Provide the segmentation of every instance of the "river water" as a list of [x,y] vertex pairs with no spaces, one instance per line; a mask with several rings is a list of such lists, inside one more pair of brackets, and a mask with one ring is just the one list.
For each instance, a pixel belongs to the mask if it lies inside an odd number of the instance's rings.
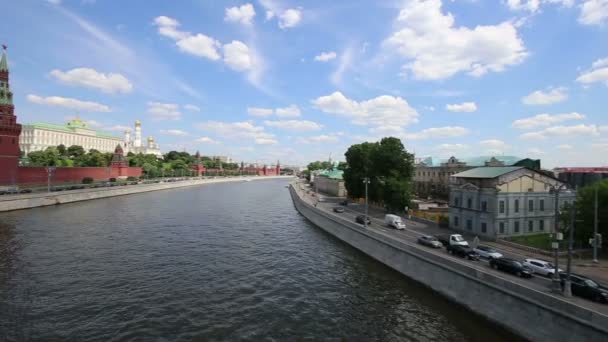
[[512,341],[513,336],[377,262],[320,230],[306,220],[295,210],[284,180],[259,181],[218,184],[163,191],[0,214],[0,341],[231,341],[236,340],[269,341],[317,340],[344,341]]

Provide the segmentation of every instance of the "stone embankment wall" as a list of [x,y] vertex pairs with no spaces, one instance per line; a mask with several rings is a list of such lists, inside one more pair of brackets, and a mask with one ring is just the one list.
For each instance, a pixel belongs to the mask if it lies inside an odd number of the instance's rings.
[[93,189],[76,190],[50,193],[14,195],[0,197],[0,212],[32,208],[67,203],[103,198],[147,192],[208,184],[226,182],[244,181],[248,179],[255,181],[265,180],[279,178],[291,178],[291,176],[269,176],[265,177],[246,177],[216,178],[197,180],[190,180],[177,182],[146,184]]
[[316,208],[301,197],[292,185],[290,191],[296,208],[303,216],[322,229],[404,275],[442,294],[454,302],[458,303],[525,338],[535,341],[608,341],[608,316],[571,303],[549,294],[523,286],[504,278],[468,266],[466,262],[452,259],[433,253],[417,244],[394,239],[375,230],[368,229],[340,217]]

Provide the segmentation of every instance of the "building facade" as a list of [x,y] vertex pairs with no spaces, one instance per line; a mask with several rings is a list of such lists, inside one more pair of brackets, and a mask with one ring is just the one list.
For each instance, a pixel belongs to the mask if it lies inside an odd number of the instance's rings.
[[567,167],[563,168],[557,168],[553,170],[557,177],[561,180],[567,183],[573,187],[578,188],[591,185],[596,182],[600,181],[604,179],[608,179],[608,167]]
[[523,167],[513,166],[509,167],[481,167],[469,170],[451,176],[450,195],[450,228],[490,239],[521,235],[528,235],[553,232],[555,225],[555,203],[556,197],[554,189],[562,187],[558,199],[559,207],[574,201],[576,196],[575,191],[569,188],[566,183],[540,172]]
[[89,128],[86,123],[77,118],[70,121],[65,125],[58,125],[46,123],[40,123],[24,124],[19,140],[19,144],[22,151],[26,154],[35,151],[42,151],[49,147],[55,147],[59,145],[63,145],[67,147],[74,145],[82,146],[85,151],[93,149],[103,152],[114,152],[115,147],[123,142],[122,137],[116,136]]
[[135,137],[131,138],[131,130],[124,131],[124,137],[123,148],[126,154],[130,152],[136,154],[152,154],[158,157],[162,156],[159,145],[156,142],[154,137],[148,137],[145,144],[143,143],[142,136],[142,128],[140,120],[136,120],[134,124],[134,136]]
[[20,152],[19,147],[19,137],[22,129],[21,125],[17,122],[17,118],[14,113],[13,94],[10,89],[9,80],[9,73],[6,46],[3,46],[2,55],[0,59],[0,185],[13,184],[17,181]]
[[418,197],[425,198],[431,197],[434,198],[448,200],[450,188],[450,177],[453,175],[473,168],[472,166],[468,166],[465,162],[462,162],[452,156],[446,162],[442,163],[438,166],[428,165],[423,161],[416,165],[415,166],[414,180],[415,188]]

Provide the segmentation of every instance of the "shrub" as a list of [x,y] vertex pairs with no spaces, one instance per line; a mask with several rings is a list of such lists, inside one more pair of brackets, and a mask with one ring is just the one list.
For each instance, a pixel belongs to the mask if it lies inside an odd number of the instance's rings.
[[439,222],[438,222],[440,227],[444,228],[448,228],[449,226],[449,217],[445,216],[440,216],[439,218]]
[[117,179],[115,178],[111,178],[110,177],[109,182],[117,182]]
[[138,181],[138,177],[130,176],[128,178],[127,176],[127,181]]
[[91,177],[84,177],[82,180],[82,184],[92,184],[94,181],[95,180]]

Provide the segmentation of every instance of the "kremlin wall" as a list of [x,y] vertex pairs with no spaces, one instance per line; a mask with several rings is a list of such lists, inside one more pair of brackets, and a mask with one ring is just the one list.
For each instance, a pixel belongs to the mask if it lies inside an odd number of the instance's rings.
[[[111,166],[105,167],[32,167],[19,165],[20,151],[20,136],[22,132],[22,125],[17,122],[17,117],[14,113],[13,94],[10,89],[9,80],[9,71],[7,58],[6,47],[3,47],[2,55],[0,61],[0,186],[9,186],[40,184],[47,183],[50,173],[53,183],[64,183],[69,182],[80,183],[86,176],[98,181],[113,178],[142,177],[142,169],[138,167],[129,167],[124,154],[123,146],[119,142],[115,148]],[[149,139],[147,147],[137,142],[141,140],[141,123],[137,120],[135,132],[137,137],[132,142],[128,134],[125,138],[124,148],[130,151],[146,153],[150,152],[159,156],[161,152],[154,140]],[[278,162],[274,168],[262,167],[245,167],[241,165],[240,172],[262,176],[280,176],[280,166]],[[207,174],[220,174],[224,169],[206,169],[202,164],[200,155],[197,151],[197,161],[191,170],[198,176],[203,176]],[[78,129],[85,129],[79,125]],[[152,148],[149,152],[146,148]]]

